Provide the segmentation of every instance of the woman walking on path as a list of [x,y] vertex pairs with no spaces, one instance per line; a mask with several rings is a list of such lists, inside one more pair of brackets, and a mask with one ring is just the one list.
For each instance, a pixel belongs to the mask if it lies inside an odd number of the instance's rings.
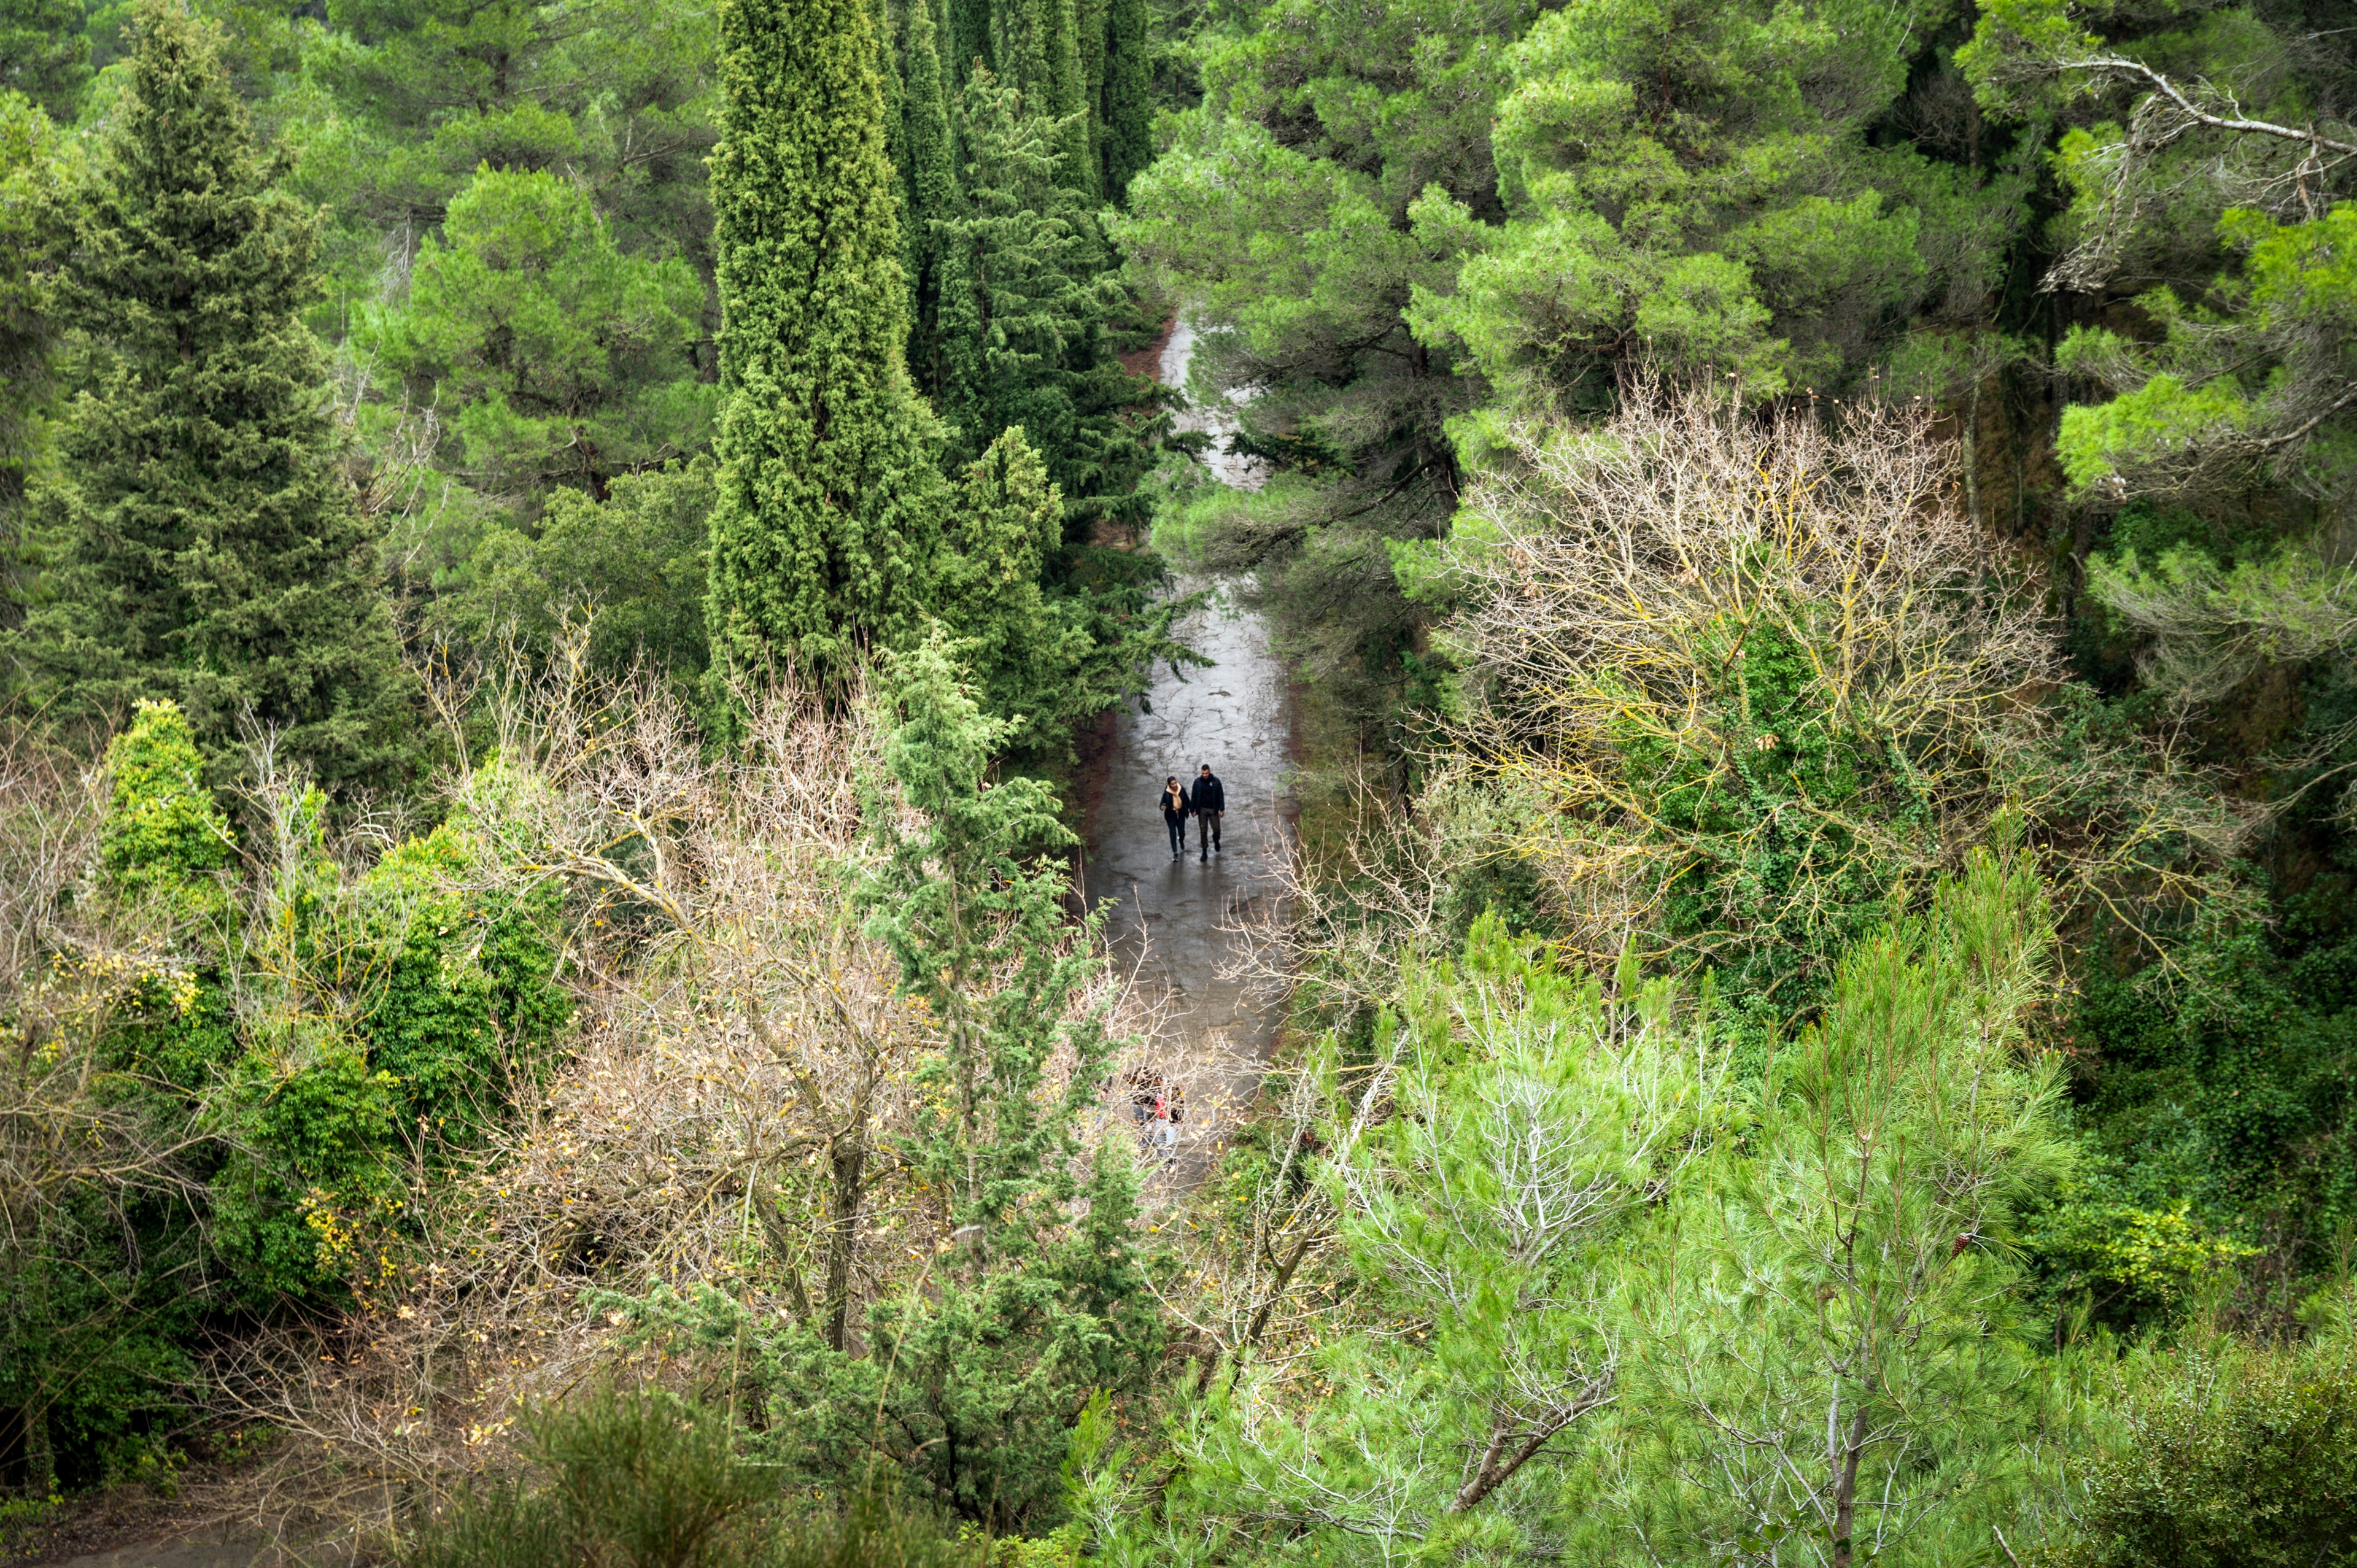
[[1183,855],[1187,819],[1192,803],[1187,791],[1174,774],[1167,778],[1159,803],[1170,838],[1172,856],[1176,860]]

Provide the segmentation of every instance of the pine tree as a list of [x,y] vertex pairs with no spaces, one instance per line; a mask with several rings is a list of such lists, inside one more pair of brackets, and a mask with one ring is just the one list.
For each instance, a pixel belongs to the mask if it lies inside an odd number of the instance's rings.
[[17,641],[20,665],[52,718],[102,724],[124,715],[138,697],[178,700],[217,775],[233,767],[245,726],[276,733],[280,751],[309,765],[322,783],[390,779],[404,766],[409,690],[370,536],[339,467],[340,443],[327,409],[324,356],[298,314],[315,300],[316,219],[272,186],[249,119],[220,63],[218,30],[161,0],[140,0],[127,86],[57,285],[60,323],[89,334],[96,370],[63,424],[57,476],[34,497],[49,575]]
[[81,0],[0,0],[0,91],[16,91],[39,105],[53,119],[69,124],[75,118],[81,93],[91,77],[91,52]]
[[921,622],[939,532],[940,478],[932,465],[927,417],[907,382],[903,356],[907,322],[873,15],[863,0],[730,0],[722,9],[725,134],[712,164],[723,322],[720,347],[724,406],[715,449],[720,464],[707,605],[716,680],[789,661],[821,678],[843,673],[863,642],[905,640]]

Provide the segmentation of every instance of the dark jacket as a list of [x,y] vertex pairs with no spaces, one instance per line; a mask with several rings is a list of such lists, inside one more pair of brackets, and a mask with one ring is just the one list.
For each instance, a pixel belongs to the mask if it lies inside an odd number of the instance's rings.
[[1217,813],[1224,811],[1224,791],[1222,784],[1216,776],[1198,777],[1192,787],[1190,798],[1194,810],[1200,813]]
[[1192,800],[1187,790],[1182,785],[1178,791],[1176,810],[1172,806],[1170,794],[1168,789],[1157,791],[1157,805],[1161,810],[1167,821],[1183,821],[1192,809]]

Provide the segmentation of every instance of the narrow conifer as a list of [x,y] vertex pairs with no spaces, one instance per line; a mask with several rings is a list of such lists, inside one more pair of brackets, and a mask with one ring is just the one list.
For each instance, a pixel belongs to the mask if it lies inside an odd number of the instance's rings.
[[1002,84],[1017,90],[1028,113],[1037,113],[1050,101],[1049,82],[1052,22],[1058,0],[995,0],[990,12],[993,46],[992,75]]
[[[912,288],[916,271],[913,169],[909,141],[906,58],[908,10],[923,6],[924,0],[877,0],[877,71],[883,96],[887,161],[892,171],[898,250],[904,286]],[[913,293],[907,310],[913,317]]]
[[1092,191],[1101,195],[1104,189],[1106,134],[1105,101],[1108,29],[1108,0],[1075,0],[1076,36],[1082,102],[1086,109],[1087,138],[1086,156]]
[[902,640],[920,625],[938,540],[942,479],[933,467],[929,418],[909,386],[903,360],[907,317],[873,14],[864,0],[726,0],[721,8],[724,138],[711,163],[722,324],[718,494],[712,521],[708,616],[716,681],[791,661],[819,680],[842,673],[862,643]]
[[1091,197],[1097,195],[1097,169],[1092,155],[1084,66],[1078,36],[1078,7],[1074,0],[1040,0],[1047,24],[1047,78],[1044,95],[1037,102],[1055,124],[1055,142],[1063,156],[1060,180],[1073,191]]
[[298,314],[317,298],[315,216],[272,186],[247,113],[221,67],[217,28],[165,0],[140,0],[128,81],[57,283],[58,318],[91,340],[92,374],[59,431],[57,472],[33,498],[48,573],[16,646],[21,672],[51,718],[103,725],[127,717],[136,698],[177,700],[217,775],[234,771],[246,729],[275,733],[280,752],[306,762],[325,783],[389,779],[406,762],[408,688],[371,536],[339,467],[343,447],[330,417],[324,353]]
[[[953,102],[977,63],[996,72],[1007,69],[996,43],[1001,30],[996,15],[1001,7],[991,0],[945,0],[948,25],[947,35],[941,41],[949,95]],[[1021,5],[1025,0],[1001,0],[1002,4]]]
[[1124,200],[1129,181],[1153,160],[1150,40],[1151,16],[1147,0],[1106,0],[1102,133],[1103,195],[1116,202]]
[[939,51],[942,30],[930,0],[910,0],[905,54],[905,116],[909,162],[905,176],[910,230],[909,248],[915,261],[911,282],[912,321],[909,359],[920,385],[929,390],[938,386],[942,373],[940,314],[942,292],[942,224],[960,211],[960,190],[949,95]]

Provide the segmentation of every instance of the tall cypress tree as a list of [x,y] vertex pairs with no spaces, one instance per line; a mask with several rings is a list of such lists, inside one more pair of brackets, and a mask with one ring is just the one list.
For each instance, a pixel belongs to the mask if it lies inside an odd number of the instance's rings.
[[909,157],[905,175],[910,230],[909,249],[916,259],[910,280],[912,311],[909,358],[920,386],[938,387],[942,371],[940,320],[944,222],[957,216],[961,206],[950,102],[939,51],[942,30],[931,0],[910,0],[906,50],[906,141]]
[[1087,131],[1086,156],[1092,192],[1102,196],[1106,188],[1104,184],[1106,133],[1105,103],[1108,28],[1108,0],[1074,0],[1082,102],[1085,106]]
[[43,264],[55,245],[62,205],[54,196],[59,178],[55,130],[39,107],[21,97],[0,93],[0,626],[15,625],[20,607],[23,513],[27,485],[42,448],[42,415],[48,412],[52,389],[51,359],[58,333],[41,288]]
[[913,168],[909,140],[906,46],[908,23],[906,14],[913,6],[920,9],[925,0],[877,0],[877,71],[883,95],[886,156],[892,172],[898,255],[905,285],[912,282],[916,273]]
[[378,575],[375,547],[339,467],[343,448],[328,412],[325,356],[298,314],[316,300],[317,219],[272,186],[247,113],[221,64],[218,30],[164,0],[140,0],[128,81],[56,286],[59,320],[89,335],[95,371],[63,422],[56,475],[33,498],[49,573],[16,644],[21,668],[52,717],[104,724],[126,715],[136,697],[177,699],[218,774],[233,769],[247,725],[277,734],[281,751],[308,763],[323,782],[388,779],[406,757],[409,683]]
[[[996,19],[999,6],[991,0],[944,0],[949,28],[941,42],[950,96],[954,100],[977,62],[996,71],[1006,69],[995,43],[1000,29]],[[1023,0],[1006,0],[1009,4],[1021,4]]]
[[862,642],[903,640],[921,624],[938,543],[943,481],[932,465],[931,420],[908,384],[903,357],[908,321],[873,12],[863,0],[726,0],[721,10],[724,138],[711,163],[722,321],[718,492],[713,519],[707,611],[716,680],[787,661],[823,680],[843,671]]
[[1103,194],[1113,201],[1123,201],[1129,181],[1153,160],[1150,40],[1151,17],[1148,0],[1107,0],[1105,53],[1102,110]]
[[[1019,91],[1027,113],[1039,113],[1050,101],[1049,72],[1053,41],[1051,33],[1058,0],[994,0],[990,12],[992,44],[992,73],[1001,82]],[[961,73],[961,84],[970,84],[970,73]]]
[[1064,156],[1060,177],[1073,190],[1091,197],[1097,195],[1097,170],[1092,153],[1091,123],[1082,57],[1078,36],[1078,9],[1074,0],[1041,0],[1048,26],[1048,79],[1042,106],[1056,124],[1056,141]]

